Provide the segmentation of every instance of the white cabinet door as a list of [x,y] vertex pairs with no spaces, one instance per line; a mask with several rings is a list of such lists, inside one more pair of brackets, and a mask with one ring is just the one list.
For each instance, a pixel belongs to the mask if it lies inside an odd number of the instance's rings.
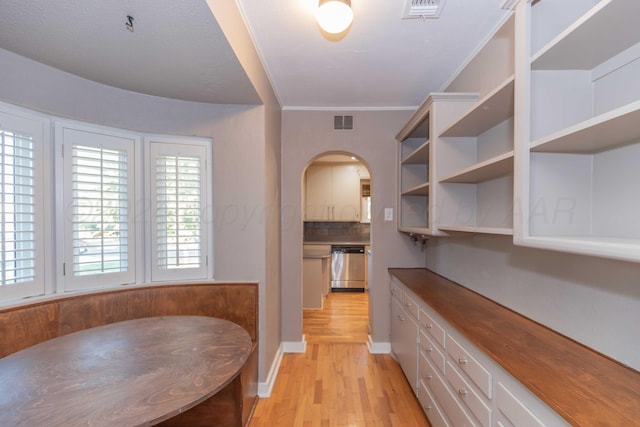
[[312,166],[308,167],[306,172],[305,211],[305,220],[310,221],[326,221],[330,220],[330,211],[332,203],[332,172],[330,167],[324,166]]
[[392,349],[404,373],[414,392],[417,394],[418,375],[417,368],[418,363],[417,354],[417,338],[418,328],[416,323],[404,309],[400,302],[394,298],[391,299],[391,343]]
[[360,177],[358,173],[358,167],[354,165],[312,165],[307,169],[305,191],[305,220],[310,221],[359,221],[360,215]]
[[341,221],[359,221],[360,217],[360,178],[358,174],[357,167],[353,165],[339,165],[332,167],[332,185],[333,205],[332,220]]

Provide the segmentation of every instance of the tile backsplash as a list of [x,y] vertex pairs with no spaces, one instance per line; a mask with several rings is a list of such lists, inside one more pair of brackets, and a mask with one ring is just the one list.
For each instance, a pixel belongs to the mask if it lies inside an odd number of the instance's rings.
[[304,222],[304,242],[359,242],[368,243],[370,239],[370,224],[366,223],[348,222]]

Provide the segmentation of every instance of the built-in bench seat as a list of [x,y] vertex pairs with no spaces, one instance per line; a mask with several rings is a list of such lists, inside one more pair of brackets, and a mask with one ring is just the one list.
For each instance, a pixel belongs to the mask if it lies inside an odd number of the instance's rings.
[[163,426],[241,426],[246,425],[257,399],[258,366],[257,361],[258,313],[258,283],[185,283],[183,284],[130,286],[69,295],[54,296],[0,308],[0,358],[41,342],[84,329],[125,320],[166,315],[201,315],[229,320],[241,326],[247,331],[253,342],[253,350],[244,368],[235,380],[213,397],[193,408],[161,424]]

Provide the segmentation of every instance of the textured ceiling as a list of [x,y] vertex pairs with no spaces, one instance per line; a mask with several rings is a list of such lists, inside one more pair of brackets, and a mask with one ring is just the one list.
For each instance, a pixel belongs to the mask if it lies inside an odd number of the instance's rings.
[[[257,104],[260,100],[220,29],[205,0],[116,0],[100,1],[78,0],[0,0],[0,47],[34,60],[87,79],[128,90],[158,96],[199,102]],[[127,15],[133,16],[134,32],[129,31],[126,26]]]
[[[411,108],[421,103],[428,93],[439,90],[507,14],[500,7],[500,0],[448,0],[439,19],[401,20],[405,0],[351,0],[355,16],[351,29],[339,40],[328,40],[319,30],[313,16],[318,0],[235,0],[248,25],[249,29],[281,105],[286,108]],[[0,0],[0,47],[26,57],[87,79],[139,93],[198,102],[242,104],[259,104],[260,100],[205,0],[55,0]],[[134,17],[134,32],[126,30],[127,14]]]

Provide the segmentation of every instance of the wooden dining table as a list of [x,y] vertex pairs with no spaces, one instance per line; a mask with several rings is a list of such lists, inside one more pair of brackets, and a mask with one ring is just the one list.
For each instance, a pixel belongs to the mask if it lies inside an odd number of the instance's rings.
[[252,348],[252,342],[247,332],[239,326],[226,320],[203,316],[161,316],[124,321],[83,330],[40,343],[0,359],[0,426],[51,426],[150,426],[166,420],[195,406],[214,395],[236,377],[246,362]]

